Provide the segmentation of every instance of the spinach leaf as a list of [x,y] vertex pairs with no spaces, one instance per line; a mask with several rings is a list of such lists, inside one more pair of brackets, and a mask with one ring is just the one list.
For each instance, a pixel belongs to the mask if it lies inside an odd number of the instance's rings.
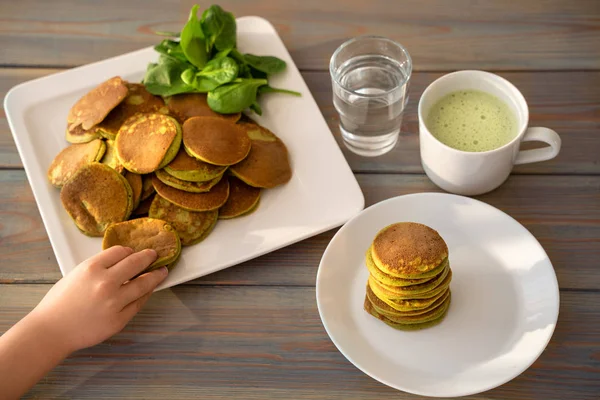
[[211,79],[220,84],[228,83],[236,79],[239,71],[239,68],[236,62],[230,57],[224,57],[210,60],[203,69],[197,74],[199,76]]
[[183,62],[187,62],[187,59],[181,47],[180,43],[169,39],[166,39],[154,47],[154,48],[158,53],[173,57]]
[[299,92],[285,89],[275,88],[268,85],[264,85],[266,86],[261,86],[258,91],[259,94],[268,93],[282,93],[291,95],[299,97],[301,96],[301,93]]
[[240,112],[251,106],[256,101],[257,91],[259,87],[267,84],[267,79],[236,79],[234,82],[223,85],[208,93],[207,100],[209,107],[213,110],[220,113],[227,114]]
[[258,56],[250,54],[244,54],[243,57],[246,63],[256,70],[261,71],[269,75],[275,74],[283,71],[286,67],[285,61],[273,56]]
[[218,59],[223,57],[227,57],[228,56],[232,49],[227,49],[225,50],[219,51],[214,54],[212,58],[213,59]]
[[181,47],[188,61],[195,66],[199,68],[203,68],[208,59],[207,43],[206,42],[202,27],[196,15],[197,14],[198,6],[194,5],[190,12],[189,18],[181,33]]
[[155,95],[168,96],[193,91],[193,89],[182,80],[181,75],[190,65],[182,62],[174,58],[161,55],[158,64],[150,63],[148,67],[144,80],[144,85],[149,92]]
[[219,5],[212,5],[203,12],[201,19],[202,26],[207,36],[208,47],[210,50],[213,46],[220,51],[229,50],[235,48],[236,44],[236,23],[235,18],[231,12],[225,12]]

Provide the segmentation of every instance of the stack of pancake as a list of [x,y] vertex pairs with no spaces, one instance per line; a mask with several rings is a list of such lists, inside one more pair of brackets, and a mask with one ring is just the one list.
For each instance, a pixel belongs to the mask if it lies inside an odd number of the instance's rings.
[[179,256],[182,247],[196,244],[208,236],[219,219],[229,219],[248,214],[258,207],[261,191],[286,183],[292,177],[287,148],[275,134],[241,114],[221,115],[209,109],[205,94],[184,94],[163,98],[150,94],[142,84],[134,84],[115,77],[102,83],[79,99],[70,111],[67,120],[66,140],[72,144],[56,155],[48,171],[49,182],[61,189],[61,202],[82,233],[91,236],[104,236],[103,248],[119,244],[139,250],[150,247],[159,250],[159,258],[152,268],[162,265],[172,266]]
[[364,307],[367,312],[395,329],[404,330],[418,330],[436,325],[442,321],[448,310],[451,298],[450,287],[452,272],[449,265],[447,245],[438,232],[423,224],[405,222],[390,225],[380,231],[375,238],[366,254],[366,264],[370,274],[367,286]]

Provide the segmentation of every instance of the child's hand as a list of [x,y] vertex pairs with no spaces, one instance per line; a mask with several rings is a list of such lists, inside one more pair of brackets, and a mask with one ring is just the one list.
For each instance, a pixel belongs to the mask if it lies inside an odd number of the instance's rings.
[[51,335],[58,345],[68,353],[97,344],[119,332],[141,308],[157,285],[164,280],[168,272],[164,267],[127,282],[151,264],[157,257],[155,250],[145,250],[134,254],[132,249],[114,246],[86,260],[53,287],[30,315],[44,331],[46,335]]

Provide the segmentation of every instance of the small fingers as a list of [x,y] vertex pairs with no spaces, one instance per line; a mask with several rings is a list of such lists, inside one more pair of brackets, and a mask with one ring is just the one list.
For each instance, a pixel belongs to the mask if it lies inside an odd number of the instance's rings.
[[124,284],[120,291],[120,297],[122,300],[122,304],[127,305],[137,300],[150,293],[165,279],[168,274],[168,271],[166,267],[162,267],[158,269],[142,275]]
[[86,264],[93,268],[109,268],[131,255],[134,251],[130,248],[121,246],[113,246],[91,257],[84,262]]
[[157,257],[156,251],[152,249],[147,249],[130,255],[113,266],[113,267],[108,270],[112,277],[118,284],[122,284],[138,275],[153,263]]

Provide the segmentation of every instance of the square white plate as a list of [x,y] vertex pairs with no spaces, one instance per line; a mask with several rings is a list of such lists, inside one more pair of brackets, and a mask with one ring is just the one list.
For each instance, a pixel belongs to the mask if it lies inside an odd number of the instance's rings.
[[[281,137],[289,151],[294,175],[290,182],[275,189],[264,191],[259,209],[247,216],[231,220],[220,220],[211,235],[202,243],[184,249],[179,263],[159,289],[165,288],[218,271],[341,225],[363,209],[364,197],[353,174],[343,156],[305,82],[273,26],[267,20],[257,17],[238,18],[238,46],[241,51],[262,55],[275,55],[288,63],[286,71],[270,79],[272,85],[302,92],[302,98],[280,94],[265,95],[261,100],[264,116],[256,120]],[[117,75],[131,81],[141,81],[148,63],[157,59],[158,55],[151,47],[141,50],[24,83],[13,88],[5,97],[5,110],[21,158],[62,273],[67,274],[78,264],[101,250],[101,238],[86,237],[76,227],[61,205],[59,191],[50,185],[46,177],[46,170],[57,153],[67,145],[64,135],[68,111],[78,98],[102,81]]]

